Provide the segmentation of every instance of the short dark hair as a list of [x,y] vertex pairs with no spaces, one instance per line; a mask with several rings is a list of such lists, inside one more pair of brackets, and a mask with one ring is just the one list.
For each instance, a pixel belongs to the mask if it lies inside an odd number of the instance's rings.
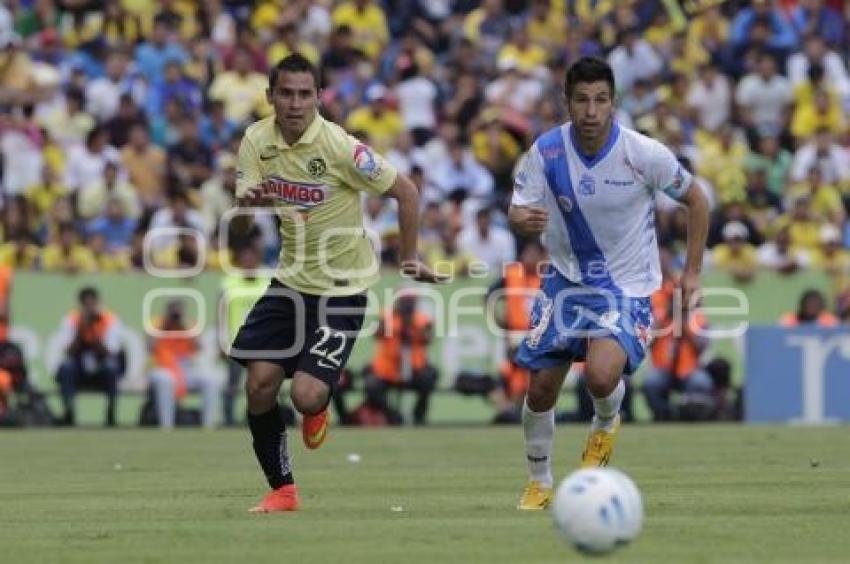
[[320,81],[318,70],[305,56],[297,52],[289,55],[281,60],[273,66],[269,73],[269,89],[274,89],[280,74],[284,72],[296,73],[303,72],[310,73],[313,77],[316,90],[318,90]]
[[89,286],[82,288],[78,294],[78,301],[80,304],[84,303],[88,299],[93,299],[97,300],[99,298],[98,291],[94,287]]
[[616,89],[613,71],[609,64],[603,60],[595,57],[582,57],[571,66],[566,74],[565,83],[565,95],[569,99],[575,87],[578,83],[589,83],[601,81],[607,82],[610,88],[612,96],[615,94]]

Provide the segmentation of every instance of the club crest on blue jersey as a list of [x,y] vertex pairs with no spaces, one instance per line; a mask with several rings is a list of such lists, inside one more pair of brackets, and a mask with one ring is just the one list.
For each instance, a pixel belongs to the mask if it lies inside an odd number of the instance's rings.
[[571,199],[567,196],[563,195],[559,195],[557,199],[560,207],[564,212],[568,213],[572,211],[573,207],[573,203]]
[[595,181],[593,177],[587,174],[583,174],[580,180],[579,185],[579,193],[583,195],[591,195],[595,194]]

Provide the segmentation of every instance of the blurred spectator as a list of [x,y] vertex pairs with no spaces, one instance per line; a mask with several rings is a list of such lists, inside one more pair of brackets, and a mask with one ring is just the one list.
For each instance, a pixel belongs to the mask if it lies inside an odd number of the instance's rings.
[[745,199],[732,199],[714,211],[711,216],[709,233],[707,246],[711,248],[724,241],[723,230],[728,223],[733,222],[738,222],[743,224],[746,228],[749,235],[747,241],[751,244],[757,246],[764,242],[754,223],[747,215],[747,210],[745,204]]
[[812,167],[805,182],[795,184],[787,191],[788,207],[792,207],[791,203],[800,196],[806,196],[810,199],[811,211],[816,217],[838,225],[843,223],[845,216],[844,207],[840,193],[835,186],[823,183],[821,172],[818,167]]
[[652,295],[653,325],[653,339],[650,345],[651,357],[651,367],[643,382],[643,390],[654,421],[669,421],[673,415],[670,398],[670,391],[676,391],[684,396],[681,403],[706,403],[711,401],[713,382],[701,366],[700,357],[709,344],[705,332],[708,323],[700,310],[690,311],[686,320],[676,311],[681,305],[677,302],[675,282],[667,277],[661,288]]
[[463,29],[464,37],[471,41],[482,54],[486,60],[491,61],[495,60],[497,53],[507,38],[511,28],[510,16],[505,12],[503,0],[483,0],[480,7],[469,12],[463,22]]
[[80,233],[75,225],[68,223],[59,224],[57,241],[44,247],[41,258],[41,269],[46,272],[63,272],[69,274],[92,273],[97,271],[97,264],[91,251],[85,244],[80,241]]
[[608,60],[614,72],[616,85],[619,91],[624,92],[630,91],[636,81],[641,80],[652,81],[662,69],[663,61],[648,42],[640,37],[640,31],[635,28],[630,28],[621,32],[618,40],[618,44],[610,53]]
[[129,140],[129,136],[131,131],[134,126],[139,125],[146,127],[148,124],[147,119],[143,112],[135,103],[130,94],[122,94],[120,98],[117,114],[103,125],[109,133],[110,144],[118,148],[123,148]]
[[139,198],[144,209],[149,210],[159,207],[163,201],[165,190],[166,166],[166,154],[162,149],[150,143],[150,138],[147,130],[143,125],[137,124],[130,129],[129,136],[129,143],[121,150],[121,160],[128,173],[130,183],[137,189]]
[[833,283],[837,290],[843,290],[850,275],[850,251],[842,247],[841,233],[833,224],[823,224],[820,230],[820,246],[812,255],[812,266],[824,272],[833,278]]
[[812,100],[799,101],[792,117],[791,131],[795,138],[799,140],[807,138],[822,129],[828,130],[834,134],[842,134],[846,127],[846,120],[841,106],[837,96],[831,95],[829,91],[824,89],[819,89],[814,92]]
[[780,145],[778,137],[771,135],[763,135],[758,140],[758,151],[750,153],[745,162],[746,168],[752,171],[761,169],[765,171],[767,185],[770,192],[777,196],[782,196],[786,186],[793,159],[792,153]]
[[183,64],[187,62],[188,56],[184,48],[172,38],[174,31],[168,17],[164,14],[160,14],[155,18],[152,31],[147,40],[136,47],[134,58],[140,72],[150,84],[156,83],[163,74],[164,68],[169,61],[176,60]]
[[366,98],[369,105],[355,110],[350,114],[346,122],[346,127],[351,131],[361,131],[366,134],[372,146],[381,153],[385,154],[392,147],[395,140],[404,130],[404,124],[399,113],[390,107],[387,98],[389,92],[383,84],[373,84],[366,91]]
[[790,234],[790,228],[787,224],[778,230],[773,240],[765,242],[758,250],[758,259],[759,265],[776,271],[782,274],[792,274],[801,269],[809,268],[811,261],[809,253],[803,250],[792,248],[792,242]]
[[207,234],[216,232],[223,215],[234,206],[237,175],[236,164],[236,157],[230,153],[221,153],[218,158],[216,173],[201,186],[199,195],[200,209]]
[[777,195],[768,190],[767,177],[764,169],[754,169],[748,175],[748,179],[746,200],[748,208],[748,217],[752,220],[759,232],[768,233],[769,227],[782,212],[783,208],[782,201]]
[[115,147],[108,144],[108,133],[103,127],[96,127],[89,132],[87,136],[85,146],[72,148],[69,153],[65,176],[65,183],[70,191],[75,193],[99,182],[103,179],[107,163],[120,163],[120,154]]
[[542,69],[547,61],[547,53],[542,47],[532,42],[526,26],[522,25],[513,30],[510,40],[505,43],[498,52],[497,63],[500,65],[507,61],[513,61],[521,72],[528,73],[534,73]]
[[224,103],[220,100],[211,100],[207,107],[208,111],[202,116],[200,124],[200,136],[201,142],[215,152],[222,151],[226,151],[229,142],[238,132],[237,124],[226,116],[224,109]]
[[116,425],[116,409],[118,390],[118,381],[123,374],[122,343],[123,336],[121,322],[113,313],[101,306],[98,291],[91,287],[81,289],[78,297],[79,307],[68,314],[63,320],[59,338],[60,345],[65,355],[57,374],[64,407],[63,424],[75,425],[74,399],[78,389],[97,389],[106,393],[107,401],[105,424],[110,427]]
[[36,114],[39,123],[48,131],[49,135],[67,151],[84,144],[89,132],[96,126],[96,120],[92,115],[85,111],[86,96],[83,91],[74,87],[70,87],[63,93],[59,93],[50,101],[39,105]]
[[531,114],[543,95],[543,89],[541,83],[522,70],[517,59],[507,58],[500,61],[498,65],[499,74],[497,78],[488,84],[484,91],[485,100],[490,104],[526,115]]
[[404,420],[398,409],[390,406],[387,395],[390,389],[413,390],[418,394],[413,412],[413,424],[420,425],[427,423],[430,397],[436,386],[439,374],[436,369],[428,360],[428,347],[433,337],[432,318],[417,308],[418,297],[412,289],[400,292],[391,311],[386,313],[380,323],[376,334],[377,346],[372,362],[364,371],[367,402],[382,412],[391,424],[401,424]]
[[129,248],[126,248],[110,252],[107,247],[107,242],[106,235],[102,233],[96,233],[89,236],[87,240],[87,246],[91,252],[98,272],[103,273],[115,273],[124,272],[130,269],[130,263]]
[[279,61],[293,53],[298,52],[305,56],[314,65],[319,64],[320,54],[314,45],[307,41],[301,40],[296,23],[294,21],[283,24],[277,28],[276,38],[277,40],[270,45],[267,52],[267,59],[272,66]]
[[794,99],[792,86],[789,80],[777,72],[777,66],[774,57],[766,52],[759,54],[756,72],[748,73],[738,84],[735,95],[735,100],[738,106],[738,116],[748,129],[750,138],[755,139],[767,135],[779,135],[788,126],[789,110]]
[[42,152],[44,138],[40,129],[33,119],[34,108],[28,105],[23,107],[19,113],[13,114],[0,114],[0,155],[2,155],[2,184],[6,194],[18,194],[23,192],[30,186],[39,181],[44,160]]
[[338,27],[344,25],[351,29],[353,36],[353,46],[363,51],[370,59],[375,60],[389,39],[389,31],[384,11],[379,4],[373,0],[345,0],[336,7],[331,15],[334,26]]
[[41,181],[29,187],[25,192],[25,196],[35,215],[35,217],[40,218],[46,215],[58,199],[68,194],[68,189],[51,166],[46,164],[42,166],[42,172]]
[[814,139],[800,146],[795,153],[790,173],[791,181],[798,182],[805,180],[812,167],[816,166],[820,168],[823,181],[829,184],[835,184],[842,187],[850,181],[850,154],[835,142],[831,132],[827,129],[822,128],[817,130]]
[[757,255],[756,248],[746,242],[749,235],[747,227],[743,223],[733,220],[725,225],[722,232],[724,243],[718,244],[712,251],[712,264],[717,268],[728,272],[737,282],[744,283],[753,279],[756,274],[757,264]]
[[693,82],[687,96],[687,103],[694,114],[695,120],[698,126],[710,132],[715,132],[722,126],[728,123],[731,115],[732,92],[728,78],[720,73],[718,67],[712,63],[707,63],[700,68],[698,79]]
[[131,218],[138,218],[141,213],[141,207],[136,188],[124,179],[119,177],[119,168],[117,162],[107,162],[103,171],[103,177],[100,181],[82,188],[77,194],[78,215],[84,220],[88,220],[105,212],[107,203],[111,199],[118,199],[126,215]]
[[244,124],[249,121],[254,114],[264,117],[270,114],[271,109],[265,96],[268,80],[264,75],[254,70],[254,66],[250,53],[244,49],[237,49],[234,56],[232,70],[218,74],[209,88],[209,99],[222,101],[224,105],[224,114],[228,119],[237,124]]
[[436,126],[436,104],[438,93],[437,87],[430,79],[422,75],[419,66],[411,59],[401,68],[400,75],[400,82],[395,86],[394,91],[399,103],[402,120],[407,130],[412,132],[415,145],[420,146],[429,140]]
[[184,74],[183,63],[177,60],[169,60],[165,65],[163,78],[151,85],[146,94],[145,110],[148,115],[156,115],[163,112],[166,104],[174,99],[186,112],[193,113],[201,109],[202,99],[202,93],[197,83]]
[[219,384],[214,376],[200,371],[197,364],[198,343],[193,335],[193,328],[188,325],[183,300],[172,300],[166,306],[165,316],[153,323],[156,333],[149,338],[149,347],[153,360],[153,367],[149,375],[150,382],[154,392],[159,424],[164,429],[174,428],[177,403],[185,397],[188,391],[200,389],[202,400],[202,423],[204,427],[211,427],[215,424],[218,413],[219,393]]
[[753,0],[751,5],[738,11],[730,29],[730,40],[733,47],[740,48],[748,42],[753,25],[766,25],[769,34],[765,45],[778,52],[787,54],[796,46],[797,37],[793,28],[781,11],[776,5],[774,0]]
[[181,229],[194,231],[196,237],[204,237],[204,225],[203,218],[198,211],[190,208],[189,200],[186,192],[178,191],[171,194],[169,198],[168,207],[162,208],[155,212],[152,217],[149,228],[152,249],[156,252],[162,251],[167,248],[177,246],[177,229]]
[[35,89],[36,84],[33,75],[33,64],[31,58],[21,46],[21,37],[11,29],[3,29],[0,33],[0,104],[30,104],[35,101],[37,93]]
[[749,153],[748,146],[738,130],[728,124],[722,124],[715,135],[703,134],[697,142],[700,147],[700,164],[698,171],[703,176],[715,187],[720,202],[724,203],[736,198],[743,198],[746,179],[744,172],[744,166]]
[[796,312],[787,312],[780,317],[779,324],[785,327],[791,327],[814,324],[823,327],[833,327],[839,324],[838,318],[827,311],[826,300],[823,294],[820,290],[810,289],[804,292],[800,298],[798,308]]
[[86,111],[96,118],[101,124],[117,115],[121,94],[131,94],[131,85],[127,77],[128,67],[127,55],[121,50],[114,50],[108,55],[105,66],[106,74],[102,77],[93,79],[87,86],[85,94],[86,102]]
[[489,113],[485,112],[482,116],[481,126],[473,133],[471,141],[473,156],[490,171],[494,178],[495,187],[505,187],[511,185],[514,165],[522,152],[522,148],[516,138],[499,122],[495,113]]
[[143,31],[141,22],[137,15],[132,13],[125,9],[120,0],[106,0],[104,3],[104,10],[102,26],[101,26],[103,38],[106,44],[111,47],[116,47],[135,44],[141,37]]
[[451,224],[445,224],[442,229],[440,246],[433,246],[425,258],[427,264],[437,273],[450,277],[459,276],[463,277],[468,275],[475,257],[459,248],[458,242],[459,228]]
[[514,261],[516,256],[516,243],[512,234],[507,230],[492,224],[492,210],[488,207],[482,207],[476,214],[475,225],[469,226],[462,231],[458,240],[458,245],[462,253],[470,255],[487,264],[490,276],[501,276],[503,266]]
[[846,25],[841,14],[830,6],[825,5],[824,0],[798,0],[795,7],[790,11],[790,20],[799,36],[814,36],[821,37],[827,43],[831,45],[839,45],[843,38]]
[[466,134],[468,126],[472,123],[474,118],[480,111],[484,103],[484,98],[476,76],[468,74],[463,74],[458,77],[453,93],[442,108],[447,121],[439,127],[444,130],[447,124],[458,124],[454,127],[459,126],[462,134]]
[[168,149],[168,182],[170,190],[199,189],[203,183],[211,177],[213,165],[213,154],[200,140],[198,123],[194,115],[182,115],[178,121],[179,141]]
[[127,215],[125,202],[117,196],[110,196],[106,199],[104,212],[90,221],[87,227],[88,236],[93,237],[102,236],[104,241],[105,249],[107,253],[123,253],[129,250],[133,234],[137,227],[137,220]]
[[791,201],[788,212],[779,218],[775,227],[788,226],[792,248],[809,252],[815,251],[819,243],[820,229],[823,222],[812,213],[811,206],[811,196],[806,193],[799,193]]
[[823,77],[826,86],[833,89],[842,96],[850,94],[850,78],[844,61],[838,53],[830,49],[822,36],[817,33],[810,33],[804,38],[803,50],[789,57],[787,67],[787,74],[792,84],[797,88],[812,79],[812,67],[818,67],[817,77]]
[[532,0],[527,26],[528,34],[532,42],[547,51],[555,51],[564,37],[568,36],[567,21],[559,10],[558,0]]
[[463,193],[461,198],[470,197],[485,200],[491,196],[494,188],[494,182],[491,173],[477,161],[472,153],[460,141],[456,139],[449,142],[448,147],[448,158],[437,162],[433,170],[429,171],[430,181],[444,198],[458,192]]

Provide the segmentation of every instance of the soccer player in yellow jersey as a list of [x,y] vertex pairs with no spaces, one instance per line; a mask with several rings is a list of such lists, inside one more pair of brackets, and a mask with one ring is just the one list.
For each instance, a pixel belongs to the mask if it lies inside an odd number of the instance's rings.
[[[276,398],[284,378],[292,378],[291,397],[294,407],[303,415],[302,434],[307,448],[319,448],[328,432],[327,407],[341,371],[345,365],[362,324],[366,300],[365,290],[377,280],[378,263],[362,226],[361,191],[397,199],[402,247],[402,273],[420,282],[435,282],[439,280],[417,257],[419,195],[415,185],[370,148],[346,133],[341,127],[320,117],[317,111],[319,88],[317,71],[307,59],[296,53],[284,58],[270,72],[267,96],[275,114],[248,127],[240,145],[237,178],[237,205],[243,208],[273,207],[281,219],[282,247],[278,269],[266,293],[255,304],[234,340],[229,356],[247,368],[246,388],[249,424],[254,451],[272,489],[252,512],[293,511],[300,506],[290,466],[285,430]],[[253,214],[242,210],[233,220],[236,232],[248,230]]]

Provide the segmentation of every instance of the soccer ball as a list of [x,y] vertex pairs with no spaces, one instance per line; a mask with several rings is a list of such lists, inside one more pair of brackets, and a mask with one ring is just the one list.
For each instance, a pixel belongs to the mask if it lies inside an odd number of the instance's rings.
[[632,480],[620,471],[609,468],[593,468],[575,471],[560,483],[555,495],[552,512],[555,525],[566,542],[581,552],[598,554],[608,552],[633,540],[641,530],[643,519],[643,505],[640,493]]

